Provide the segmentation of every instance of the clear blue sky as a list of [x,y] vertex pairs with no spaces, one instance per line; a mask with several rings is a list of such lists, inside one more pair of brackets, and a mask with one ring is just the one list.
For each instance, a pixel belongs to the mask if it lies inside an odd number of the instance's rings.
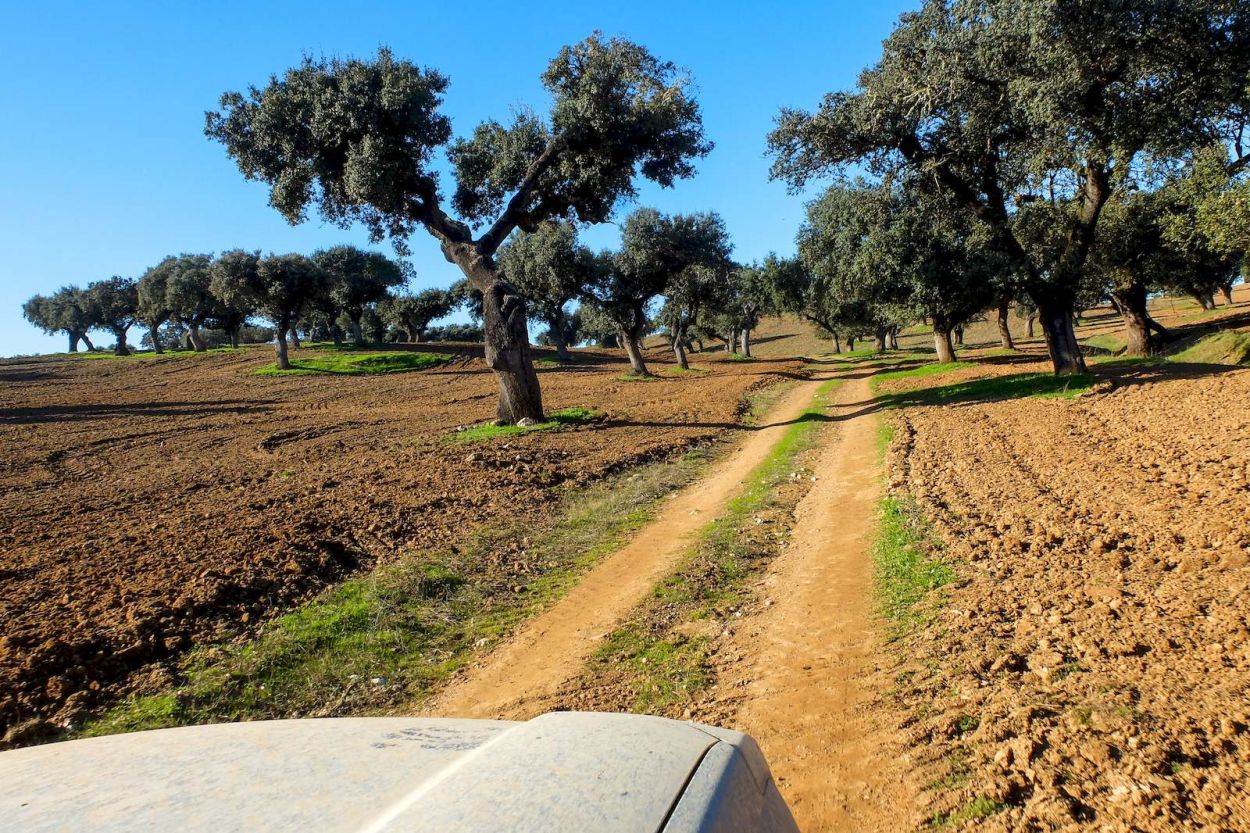
[[[444,109],[460,135],[486,117],[504,118],[514,105],[547,106],[538,77],[559,47],[597,30],[638,40],[659,56],[689,69],[697,82],[708,136],[718,146],[699,166],[698,176],[670,190],[646,187],[639,201],[671,212],[713,209],[724,215],[741,261],[792,250],[804,200],[768,180],[765,137],[780,106],[814,107],[826,91],[850,87],[861,68],[874,62],[899,13],[919,3],[896,0],[766,3],[621,2],[609,4],[557,2],[409,2],[350,4],[338,2],[74,3],[7,1],[0,36],[0,115],[0,356],[65,349],[63,337],[45,337],[21,318],[20,305],[27,297],[68,283],[83,284],[116,274],[135,277],[168,253],[217,251],[237,247],[306,252],[338,242],[368,243],[363,234],[312,221],[292,228],[268,205],[265,186],[244,181],[221,147],[203,137],[203,115],[225,90],[242,90],[298,62],[302,55],[368,55],[384,44],[401,56],[441,70],[452,78]],[[419,233],[412,240],[418,287],[449,284],[458,276],[429,240]],[[583,236],[597,248],[615,243],[615,228],[607,225]]]

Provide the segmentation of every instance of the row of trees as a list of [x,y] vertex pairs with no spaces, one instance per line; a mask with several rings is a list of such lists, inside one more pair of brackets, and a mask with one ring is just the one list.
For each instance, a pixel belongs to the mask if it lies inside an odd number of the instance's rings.
[[115,277],[93,283],[82,289],[68,286],[48,296],[35,296],[24,305],[25,318],[48,333],[67,333],[70,351],[76,351],[80,340],[92,348],[88,333],[91,329],[106,329],[116,337],[115,350],[119,355],[129,354],[128,328],[142,324],[153,349],[160,354],[170,342],[171,331],[185,337],[186,347],[200,352],[210,346],[204,330],[211,327],[223,333],[230,344],[237,347],[241,333],[253,317],[271,323],[279,365],[288,368],[287,339],[302,330],[343,342],[345,329],[357,344],[365,344],[365,323],[371,323],[375,341],[379,324],[400,329],[412,342],[420,339],[432,321],[450,314],[457,301],[450,292],[435,289],[413,294],[392,293],[408,281],[407,266],[386,256],[350,246],[336,246],[307,256],[296,254],[263,256],[258,252],[231,250],[218,255],[186,254],[166,257],[136,280]]
[[[498,252],[498,272],[527,302],[547,327],[541,339],[552,344],[560,357],[567,357],[567,345],[585,340],[617,344],[625,350],[635,374],[649,375],[642,348],[644,336],[657,329],[665,330],[679,366],[689,368],[687,353],[693,340],[706,336],[721,338],[729,348],[750,352],[749,334],[765,309],[773,309],[769,296],[762,293],[757,268],[740,266],[731,260],[732,247],[723,220],[713,212],[668,216],[648,207],[633,211],[623,222],[620,249],[596,253],[578,243],[576,228],[569,222],[546,222],[532,233],[515,233]],[[574,300],[581,302],[577,311],[569,315],[566,306]]]
[[[835,186],[811,206],[791,272],[793,305],[831,329],[884,325],[900,316],[923,315],[933,322],[942,354],[943,332],[988,305],[1005,312],[1012,299],[1037,313],[1057,373],[1081,372],[1086,368],[1073,329],[1074,311],[1105,297],[1123,313],[1132,353],[1147,352],[1166,332],[1147,315],[1146,298],[1157,290],[1185,291],[1213,304],[1213,291],[1230,287],[1247,250],[1247,89],[1250,60],[1250,3],[1245,0],[1096,0],[1067,4],[1049,0],[927,0],[920,11],[903,15],[876,65],[863,72],[854,90],[828,94],[817,111],[784,110],[769,140],[775,176],[797,187],[833,175]],[[861,171],[868,179],[848,182],[850,171]]]

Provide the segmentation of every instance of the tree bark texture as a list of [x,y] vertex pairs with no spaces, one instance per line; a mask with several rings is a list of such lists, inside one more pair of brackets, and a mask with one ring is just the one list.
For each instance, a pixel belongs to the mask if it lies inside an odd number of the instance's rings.
[[937,362],[941,364],[952,363],[956,361],[956,353],[952,338],[951,328],[935,323],[933,327],[933,331]]
[[532,360],[525,299],[515,288],[494,275],[493,280],[483,293],[483,319],[486,362],[494,372],[500,395],[497,410],[498,420],[504,424],[514,424],[523,419],[541,422],[544,418],[541,390]]
[[1009,325],[1010,299],[1004,299],[999,302],[997,312],[997,321],[1000,338],[1000,344],[1003,349],[1015,350],[1015,346]]
[[1041,324],[1054,370],[1057,376],[1087,373],[1087,367],[1075,335],[1071,305],[1059,299],[1048,297],[1035,298],[1038,306],[1038,319]]

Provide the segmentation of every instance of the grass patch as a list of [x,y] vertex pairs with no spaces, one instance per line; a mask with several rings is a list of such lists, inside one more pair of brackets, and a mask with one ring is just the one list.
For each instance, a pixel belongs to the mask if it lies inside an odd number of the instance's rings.
[[889,497],[881,500],[878,534],[873,550],[877,601],[880,614],[890,623],[890,640],[897,640],[928,623],[944,599],[934,593],[953,580],[955,576],[951,567],[932,554],[939,546],[920,507],[909,497]]
[[124,701],[81,729],[85,736],[221,721],[375,713],[419,702],[471,658],[476,647],[493,644],[564,594],[598,559],[620,547],[639,528],[651,520],[662,497],[694,480],[706,465],[706,454],[694,450],[676,461],[652,465],[567,495],[554,520],[539,527],[521,521],[478,531],[455,549],[411,553],[395,563],[337,585],[312,602],[270,622],[251,642],[197,648],[182,665],[182,683],[175,690]]
[[683,368],[678,365],[674,365],[660,370],[665,375],[674,376],[695,375],[711,373],[710,369],[696,366],[691,366],[687,368]]
[[590,423],[602,418],[603,413],[582,407],[573,407],[549,413],[544,422],[527,425],[495,425],[491,423],[484,423],[468,427],[448,437],[453,442],[465,444],[485,441],[501,437],[513,436],[540,431],[547,431],[566,426]]
[[930,820],[930,828],[956,827],[970,821],[983,820],[1000,812],[1006,808],[1006,804],[984,795],[980,795],[946,815],[937,814]]
[[938,375],[963,368],[976,367],[975,363],[960,361],[946,363],[933,363],[911,368],[890,371],[876,374],[870,381],[870,387],[875,392],[884,383],[898,380],[924,378]]
[[675,572],[654,586],[649,598],[627,617],[628,624],[611,633],[588,662],[587,676],[596,680],[616,672],[634,696],[627,708],[635,712],[677,716],[709,682],[708,659],[711,641],[696,624],[709,621],[711,633],[720,632],[721,624],[744,599],[746,579],[763,568],[776,553],[787,528],[770,522],[767,517],[786,510],[788,500],[796,503],[802,490],[798,486],[783,496],[784,487],[795,482],[797,461],[803,452],[814,447],[828,394],[838,382],[823,383],[812,406],[784,433],[767,457],[753,470],[742,491],[729,502],[723,515],[705,526]]
[[316,374],[357,375],[382,374],[417,371],[440,366],[448,363],[453,357],[444,354],[409,352],[363,353],[345,349],[341,352],[329,355],[308,357],[290,361],[290,370],[280,370],[276,363],[259,368],[255,374],[263,376],[282,376]]
[[1250,332],[1224,331],[1204,337],[1186,349],[1173,355],[1169,358],[1175,362],[1231,365],[1250,364]]
[[[1091,388],[1096,380],[1092,373],[1058,376],[1048,373],[1024,373],[984,378],[931,387],[925,387],[877,396],[885,408],[898,408],[919,405],[952,404],[960,402],[989,401],[1022,398],[1074,398]],[[891,373],[882,376],[896,378],[899,374]],[[959,365],[945,365],[946,370]]]
[[644,374],[629,372],[615,377],[616,381],[627,382],[656,382],[661,381],[661,377],[653,373]]
[[1125,349],[1125,342],[1120,338],[1109,335],[1095,335],[1082,340],[1081,344],[1087,354],[1115,354],[1121,352]]

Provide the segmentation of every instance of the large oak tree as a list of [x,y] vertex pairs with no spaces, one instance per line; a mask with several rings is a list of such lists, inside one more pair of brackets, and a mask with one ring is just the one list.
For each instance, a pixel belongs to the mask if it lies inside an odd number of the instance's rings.
[[[774,174],[799,187],[814,177],[862,164],[883,175],[905,171],[929,180],[990,227],[996,242],[1023,276],[1023,288],[1038,309],[1056,372],[1083,372],[1084,363],[1072,329],[1072,311],[1104,206],[1145,151],[1192,145],[1209,138],[1211,119],[1243,93],[1250,60],[1250,1],[1237,0],[927,0],[920,11],[906,14],[886,42],[880,62],[863,73],[853,91],[831,93],[815,113],[784,110],[769,142],[775,157]],[[1057,246],[1041,255],[1028,249],[1012,227],[1015,208],[1034,199],[1046,188],[1066,189],[1064,229]]]
[[[596,35],[560,51],[541,78],[552,102],[546,116],[521,111],[507,124],[492,120],[479,124],[469,137],[453,141],[450,120],[438,111],[449,79],[381,49],[373,60],[307,60],[259,89],[224,94],[218,111],[207,113],[206,135],[223,143],[245,177],[270,185],[270,203],[292,223],[303,222],[311,208],[337,224],[364,223],[375,241],[390,237],[402,253],[405,239],[422,227],[438,241],[444,254],[483,295],[486,356],[500,387],[498,418],[507,423],[543,417],[540,387],[532,365],[524,298],[500,276],[494,258],[499,247],[516,228],[534,232],[542,221],[559,217],[592,223],[605,222],[621,199],[633,197],[639,176],[665,186],[693,174],[693,160],[710,151],[687,76],[635,43]],[[456,182],[449,202],[441,189],[434,154],[445,148]]]

